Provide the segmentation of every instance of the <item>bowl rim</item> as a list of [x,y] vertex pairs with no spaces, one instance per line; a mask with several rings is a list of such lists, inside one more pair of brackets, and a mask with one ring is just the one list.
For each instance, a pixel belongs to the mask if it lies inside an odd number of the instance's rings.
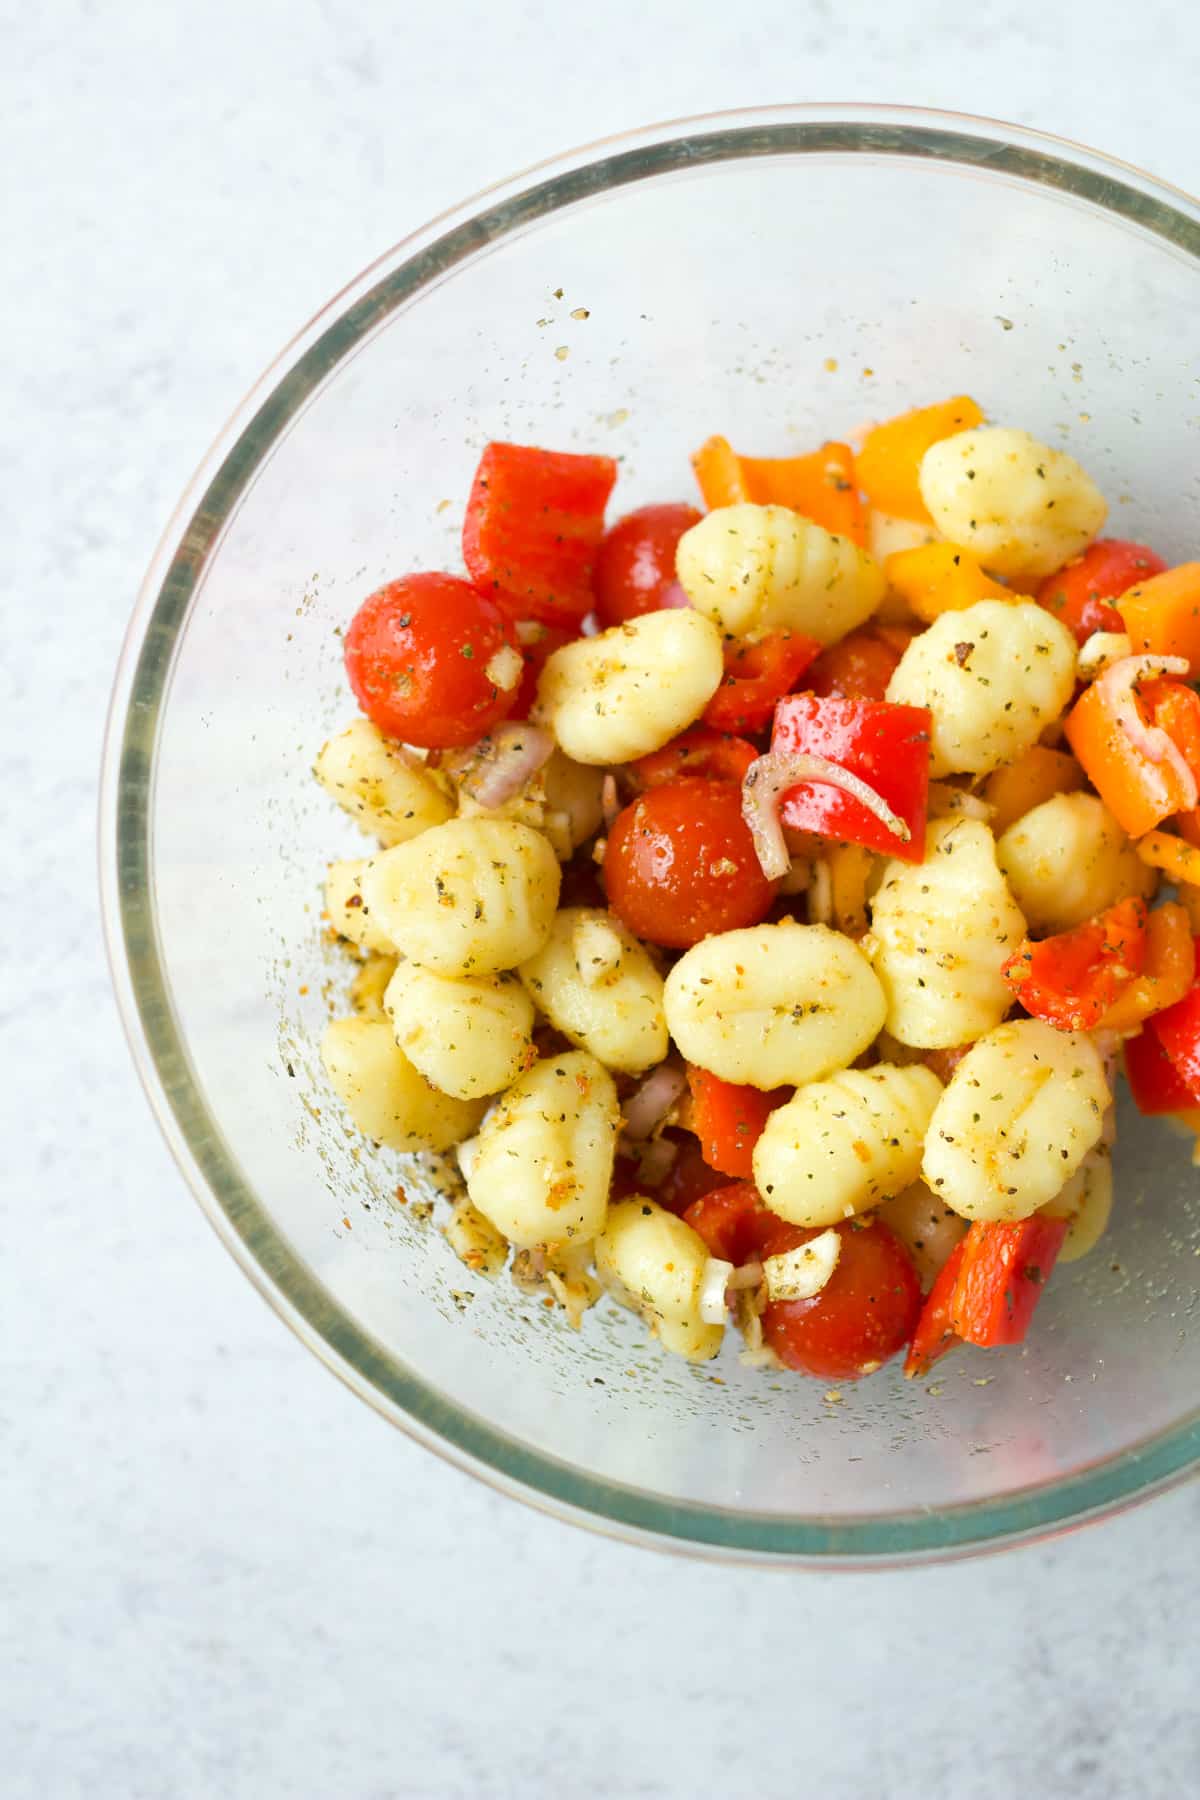
[[413,1371],[385,1354],[294,1255],[245,1181],[191,1068],[159,943],[153,893],[152,805],[159,715],[199,578],[261,461],[333,368],[392,312],[489,244],[532,221],[602,192],[698,165],[785,154],[867,154],[932,160],[1002,172],[1017,182],[1056,189],[1157,235],[1200,262],[1200,201],[1133,166],[1058,137],[978,116],[904,106],[799,104],[732,110],[672,120],[598,140],[531,166],[437,216],[386,251],[330,299],[289,341],[236,408],[196,470],[162,533],[137,597],[121,650],[108,712],[100,782],[99,831],[100,888],[107,953],[122,1023],[140,1080],[164,1137],[203,1211],[242,1270],[291,1329],[347,1386],[414,1439],[491,1486],[560,1518],[627,1541],[703,1556],[773,1565],[875,1567],[948,1559],[1056,1533],[1120,1509],[1185,1479],[1200,1466],[1200,1411],[1100,1462],[1054,1481],[951,1507],[844,1518],[821,1515],[758,1516],[684,1502],[592,1476],[532,1448],[446,1400]]

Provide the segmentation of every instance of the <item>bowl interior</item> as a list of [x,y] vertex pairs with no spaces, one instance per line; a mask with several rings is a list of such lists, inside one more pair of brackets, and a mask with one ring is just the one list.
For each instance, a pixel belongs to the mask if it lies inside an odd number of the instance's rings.
[[416,568],[458,568],[461,508],[480,447],[492,436],[612,453],[622,460],[614,507],[692,496],[688,451],[715,429],[763,455],[800,451],[902,407],[958,391],[1081,458],[1109,495],[1112,529],[1180,559],[1195,550],[1197,389],[1188,329],[1200,296],[1194,217],[1043,147],[1006,148],[987,134],[857,120],[834,129],[800,113],[754,125],[668,134],[514,187],[389,258],[285,360],[261,410],[209,468],[212,485],[165,552],[126,676],[133,710],[118,722],[121,898],[132,989],[186,1160],[207,1182],[239,1253],[320,1348],[385,1410],[507,1479],[614,1523],[759,1552],[897,1554],[963,1544],[1070,1518],[1171,1474],[1195,1456],[1200,1344],[1192,1327],[1200,1263],[1196,1182],[1186,1141],[1123,1110],[1112,1233],[1088,1261],[1055,1275],[1027,1349],[1001,1356],[958,1353],[926,1383],[904,1384],[897,1370],[841,1390],[742,1367],[731,1342],[717,1364],[695,1370],[662,1355],[630,1316],[602,1305],[578,1332],[504,1280],[493,1286],[461,1266],[427,1216],[428,1180],[401,1159],[358,1142],[324,1088],[314,1048],[330,1006],[342,1010],[349,968],[322,940],[320,880],[330,857],[362,853],[364,842],[311,782],[311,762],[326,734],[354,713],[340,668],[340,633],[360,599],[383,580]]

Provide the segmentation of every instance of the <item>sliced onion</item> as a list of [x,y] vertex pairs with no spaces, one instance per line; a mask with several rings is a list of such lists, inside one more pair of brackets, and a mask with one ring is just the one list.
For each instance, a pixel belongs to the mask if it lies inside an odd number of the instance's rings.
[[634,1158],[638,1165],[638,1183],[650,1189],[657,1189],[667,1177],[675,1163],[678,1153],[677,1145],[665,1136],[634,1141],[622,1140],[619,1146],[622,1152]]
[[658,609],[672,609],[687,608],[691,606],[690,600],[682,585],[678,581],[674,581],[663,590],[658,599]]
[[621,805],[615,776],[611,771],[604,774],[601,786],[601,804],[603,820],[606,830],[610,830],[621,809]]
[[785,875],[791,862],[779,813],[779,801],[784,794],[801,783],[812,782],[837,787],[858,801],[900,842],[909,842],[912,834],[906,822],[895,813],[881,795],[865,781],[831,760],[803,752],[772,751],[753,762],[744,777],[742,793],[742,813],[750,830],[760,865],[769,880]]
[[635,1143],[647,1138],[669,1112],[686,1087],[686,1075],[681,1067],[665,1062],[652,1070],[623,1105],[624,1136]]
[[503,692],[510,693],[519,685],[524,671],[525,663],[519,651],[510,645],[505,644],[495,651],[485,667],[485,676],[490,683]]
[[785,1301],[811,1298],[821,1292],[836,1268],[840,1254],[841,1239],[837,1231],[831,1228],[811,1239],[796,1249],[766,1258],[762,1264],[770,1301]]
[[469,759],[456,778],[459,788],[482,807],[497,808],[517,794],[551,757],[555,747],[552,735],[539,726],[524,723],[502,724],[474,747]]
[[1080,648],[1077,655],[1076,670],[1078,679],[1085,682],[1095,680],[1110,666],[1132,655],[1132,642],[1127,633],[1098,631],[1092,633]]
[[1138,655],[1124,658],[1105,669],[1094,685],[1133,747],[1152,763],[1169,768],[1180,785],[1183,798],[1177,809],[1172,797],[1171,810],[1189,810],[1196,807],[1200,799],[1195,778],[1177,746],[1164,730],[1146,722],[1137,704],[1136,686],[1143,678],[1167,675],[1186,677],[1189,671],[1188,659],[1170,656]]
[[701,1320],[708,1325],[724,1324],[726,1319],[726,1288],[730,1277],[734,1272],[734,1265],[730,1262],[710,1257],[707,1261],[701,1279],[698,1301],[698,1309]]
[[737,1292],[744,1289],[758,1289],[763,1279],[763,1264],[755,1259],[734,1269],[726,1283],[728,1291]]

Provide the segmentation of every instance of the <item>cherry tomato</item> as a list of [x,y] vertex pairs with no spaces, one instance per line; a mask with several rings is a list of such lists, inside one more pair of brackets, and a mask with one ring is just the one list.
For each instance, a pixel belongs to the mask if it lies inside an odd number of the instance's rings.
[[741,784],[749,768],[760,753],[744,738],[715,731],[703,725],[691,728],[659,750],[639,759],[628,767],[639,788],[645,789],[656,786],[684,775],[702,775],[710,779],[719,779]]
[[776,886],[763,875],[749,829],[742,818],[740,790],[730,782],[685,776],[648,790],[618,815],[610,831],[604,861],[604,879],[610,906],[633,932],[651,942],[671,948],[687,948],[708,934],[760,923],[771,905]]
[[1100,539],[1041,583],[1037,596],[1038,602],[1061,619],[1082,645],[1094,631],[1125,633],[1125,624],[1119,612],[1107,602],[1120,596],[1139,582],[1166,571],[1167,563],[1148,547],[1126,540]]
[[683,1215],[685,1221],[701,1236],[713,1257],[740,1265],[758,1256],[764,1244],[778,1234],[782,1223],[764,1204],[752,1181],[738,1181],[710,1190],[688,1206]]
[[345,636],[344,657],[349,682],[363,711],[385,733],[421,747],[446,748],[471,744],[490,730],[512,710],[522,672],[513,629],[496,605],[459,577],[433,573],[412,575],[389,583],[369,596],[359,608]]
[[668,1130],[665,1135],[677,1144],[678,1150],[675,1162],[655,1196],[659,1204],[680,1216],[701,1197],[726,1183],[727,1178],[711,1168],[704,1160],[696,1138],[691,1132]]
[[675,556],[679,538],[703,516],[690,505],[679,503],[644,506],[620,519],[606,533],[600,545],[593,578],[596,614],[602,626],[610,627],[667,606],[688,604],[681,590],[667,597],[676,582]]
[[[769,1302],[763,1314],[764,1341],[787,1367],[825,1379],[850,1380],[872,1373],[908,1343],[922,1308],[921,1285],[912,1259],[897,1237],[878,1221],[862,1225],[852,1222],[836,1227],[842,1242],[838,1262],[825,1287],[811,1299]],[[819,1234],[815,1231],[782,1225],[761,1247],[764,1258],[794,1249]]]
[[893,647],[869,629],[853,632],[823,652],[808,671],[804,686],[818,696],[881,701],[885,699],[888,684],[901,657]]

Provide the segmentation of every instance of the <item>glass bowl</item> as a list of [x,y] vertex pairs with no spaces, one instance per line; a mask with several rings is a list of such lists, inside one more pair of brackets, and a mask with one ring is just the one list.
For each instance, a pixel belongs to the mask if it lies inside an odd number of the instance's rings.
[[620,456],[616,508],[690,495],[687,452],[716,429],[763,455],[800,450],[906,406],[958,391],[1081,458],[1111,498],[1111,527],[1179,559],[1196,552],[1198,399],[1192,327],[1200,299],[1200,211],[1192,200],[1094,153],[985,120],[867,107],[783,107],[659,126],[561,158],[475,199],[402,243],[346,288],[284,351],[219,438],[167,528],[135,610],[116,682],[103,778],[102,877],[115,982],[144,1084],[180,1164],[229,1250],[284,1319],[357,1392],[412,1435],[495,1485],[563,1516],[662,1546],[778,1562],[891,1563],[994,1545],[1079,1522],[1181,1478],[1200,1456],[1197,1183],[1184,1139],[1123,1112],[1112,1233],[1089,1259],[1055,1275],[1026,1348],[1000,1356],[960,1351],[923,1383],[905,1384],[897,1368],[842,1388],[742,1367],[731,1342],[716,1365],[694,1368],[661,1354],[630,1315],[602,1305],[576,1334],[532,1297],[472,1275],[450,1252],[411,1168],[356,1141],[324,1087],[313,1046],[346,972],[321,937],[319,883],[332,855],[363,854],[363,840],[310,780],[315,750],[354,711],[340,671],[340,633],[361,596],[412,568],[458,568],[461,508],[481,445],[494,436]]

